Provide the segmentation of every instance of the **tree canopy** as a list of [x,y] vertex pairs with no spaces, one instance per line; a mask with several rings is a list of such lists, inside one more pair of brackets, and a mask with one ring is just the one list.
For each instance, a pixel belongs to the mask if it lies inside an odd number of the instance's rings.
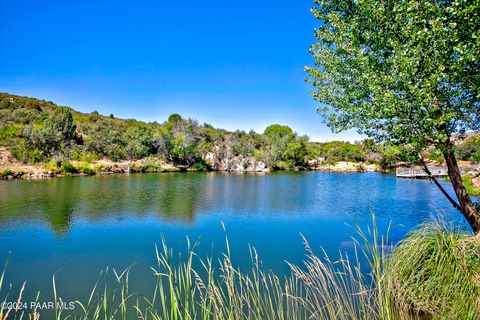
[[363,0],[359,1],[343,0],[316,0],[313,15],[324,23],[314,32],[318,42],[312,46],[311,51],[315,58],[316,67],[307,67],[311,82],[315,87],[313,97],[325,105],[318,109],[330,127],[335,131],[356,128],[362,133],[380,140],[389,140],[400,143],[412,143],[423,147],[432,143],[441,145],[451,134],[480,129],[480,23],[478,17],[480,13],[480,1],[421,1]]
[[476,231],[480,230],[480,216],[473,206],[463,186],[454,154],[454,148],[451,138],[454,134],[462,134],[480,129],[480,19],[480,0],[433,1],[413,0],[398,1],[392,0],[316,0],[312,13],[322,23],[315,31],[316,43],[310,48],[315,60],[315,66],[305,68],[315,89],[311,95],[323,105],[318,110],[330,127],[336,132],[353,128],[379,141],[390,141],[397,144],[409,144],[419,151],[433,144],[444,155],[459,203],[459,207]]

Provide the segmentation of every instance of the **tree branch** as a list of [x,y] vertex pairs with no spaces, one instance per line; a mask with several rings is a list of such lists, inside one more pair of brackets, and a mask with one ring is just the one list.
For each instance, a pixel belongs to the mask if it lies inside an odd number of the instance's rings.
[[432,174],[428,168],[423,158],[424,157],[420,157],[420,161],[424,168],[425,173],[426,172],[430,179],[439,189],[451,203],[455,209],[461,211],[461,207],[460,206],[448,193],[441,185],[438,181]]

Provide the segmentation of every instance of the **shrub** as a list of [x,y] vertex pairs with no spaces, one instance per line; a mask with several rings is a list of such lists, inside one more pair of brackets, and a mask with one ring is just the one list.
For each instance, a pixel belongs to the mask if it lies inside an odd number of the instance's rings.
[[440,151],[435,149],[435,150],[430,151],[427,155],[427,158],[431,160],[435,161],[439,163],[444,163],[444,159],[443,155]]
[[11,169],[7,168],[7,169],[0,170],[0,177],[2,177],[2,178],[13,174],[13,171]]
[[53,159],[49,161],[44,165],[45,169],[51,172],[57,173],[68,174],[77,173],[78,171],[69,161],[65,160],[53,160]]
[[98,155],[94,153],[79,149],[74,149],[71,154],[71,159],[74,160],[91,163],[92,162],[99,159]]
[[143,170],[141,171],[150,172],[157,172],[159,170],[160,166],[160,164],[158,162],[154,161],[149,161],[143,165]]
[[84,174],[90,175],[94,175],[98,172],[100,171],[100,166],[94,166],[90,164],[85,162],[82,162],[77,165],[76,170]]
[[51,159],[44,165],[45,169],[52,172],[58,172],[61,165],[61,161]]
[[471,136],[457,146],[457,152],[456,152],[459,159],[463,160],[476,161],[480,161],[480,136]]
[[208,168],[206,164],[202,161],[196,161],[194,165],[189,168],[189,171],[196,172],[204,172],[208,171]]
[[69,161],[63,160],[60,165],[59,170],[61,173],[66,174],[70,174],[79,172],[77,170]]

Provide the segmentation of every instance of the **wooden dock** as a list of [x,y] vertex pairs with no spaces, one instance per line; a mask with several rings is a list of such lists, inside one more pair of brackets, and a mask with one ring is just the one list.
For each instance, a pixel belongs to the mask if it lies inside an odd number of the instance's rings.
[[[429,176],[422,167],[400,167],[396,169],[396,177],[401,178],[429,178]],[[437,167],[428,167],[433,177],[443,177],[448,176],[448,171],[447,167],[439,166],[435,166]]]

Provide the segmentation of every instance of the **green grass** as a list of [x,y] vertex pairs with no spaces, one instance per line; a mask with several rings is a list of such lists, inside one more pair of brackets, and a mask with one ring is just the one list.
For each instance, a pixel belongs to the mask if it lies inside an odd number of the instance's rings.
[[476,242],[469,234],[436,223],[423,226],[409,234],[400,244],[389,259],[385,271],[386,287],[393,299],[401,308],[411,310],[420,314],[430,315],[434,319],[478,319],[480,315],[480,243]]
[[[480,263],[478,259],[479,247],[465,234],[436,226],[425,226],[413,232],[389,255],[388,238],[379,236],[374,220],[373,225],[365,230],[358,229],[357,245],[352,257],[344,253],[338,259],[332,260],[323,250],[321,255],[317,255],[305,239],[306,258],[303,265],[289,264],[291,273],[284,278],[262,268],[259,256],[253,247],[250,252],[252,262],[250,271],[242,271],[233,265],[227,238],[226,249],[217,262],[210,257],[202,258],[196,254],[197,243],[188,243],[188,255],[176,254],[163,239],[161,247],[156,248],[157,266],[152,268],[152,279],[156,284],[154,292],[145,295],[129,292],[129,268],[121,272],[107,268],[93,288],[87,301],[75,301],[76,309],[72,311],[57,311],[55,319],[185,319],[369,319],[420,319],[427,314],[437,319],[475,319],[478,314],[478,274]],[[16,319],[34,319],[39,314],[35,310],[23,315],[13,310],[9,313]],[[60,294],[61,290],[53,277],[54,301],[62,301]],[[359,262],[361,254],[365,256],[370,272],[366,276]],[[21,301],[23,289],[18,297],[8,296],[5,301]],[[4,271],[0,280],[0,293],[2,289]]]
[[9,175],[12,175],[14,173],[11,169],[7,168],[6,169],[0,170],[0,176],[1,178],[5,177]]
[[77,168],[67,160],[51,160],[44,164],[45,169],[52,172],[57,173],[62,173],[60,174],[68,175],[79,172]]
[[94,175],[101,171],[101,166],[97,165],[94,165],[84,161],[81,162],[77,164],[75,168],[77,172],[78,172],[89,175]]
[[158,172],[161,166],[161,165],[158,161],[154,160],[152,160],[143,164],[142,171],[145,172]]
[[477,188],[472,185],[472,181],[473,177],[469,175],[466,175],[462,177],[462,179],[463,181],[468,194],[471,195],[476,196],[480,196],[480,188],[477,187]]

